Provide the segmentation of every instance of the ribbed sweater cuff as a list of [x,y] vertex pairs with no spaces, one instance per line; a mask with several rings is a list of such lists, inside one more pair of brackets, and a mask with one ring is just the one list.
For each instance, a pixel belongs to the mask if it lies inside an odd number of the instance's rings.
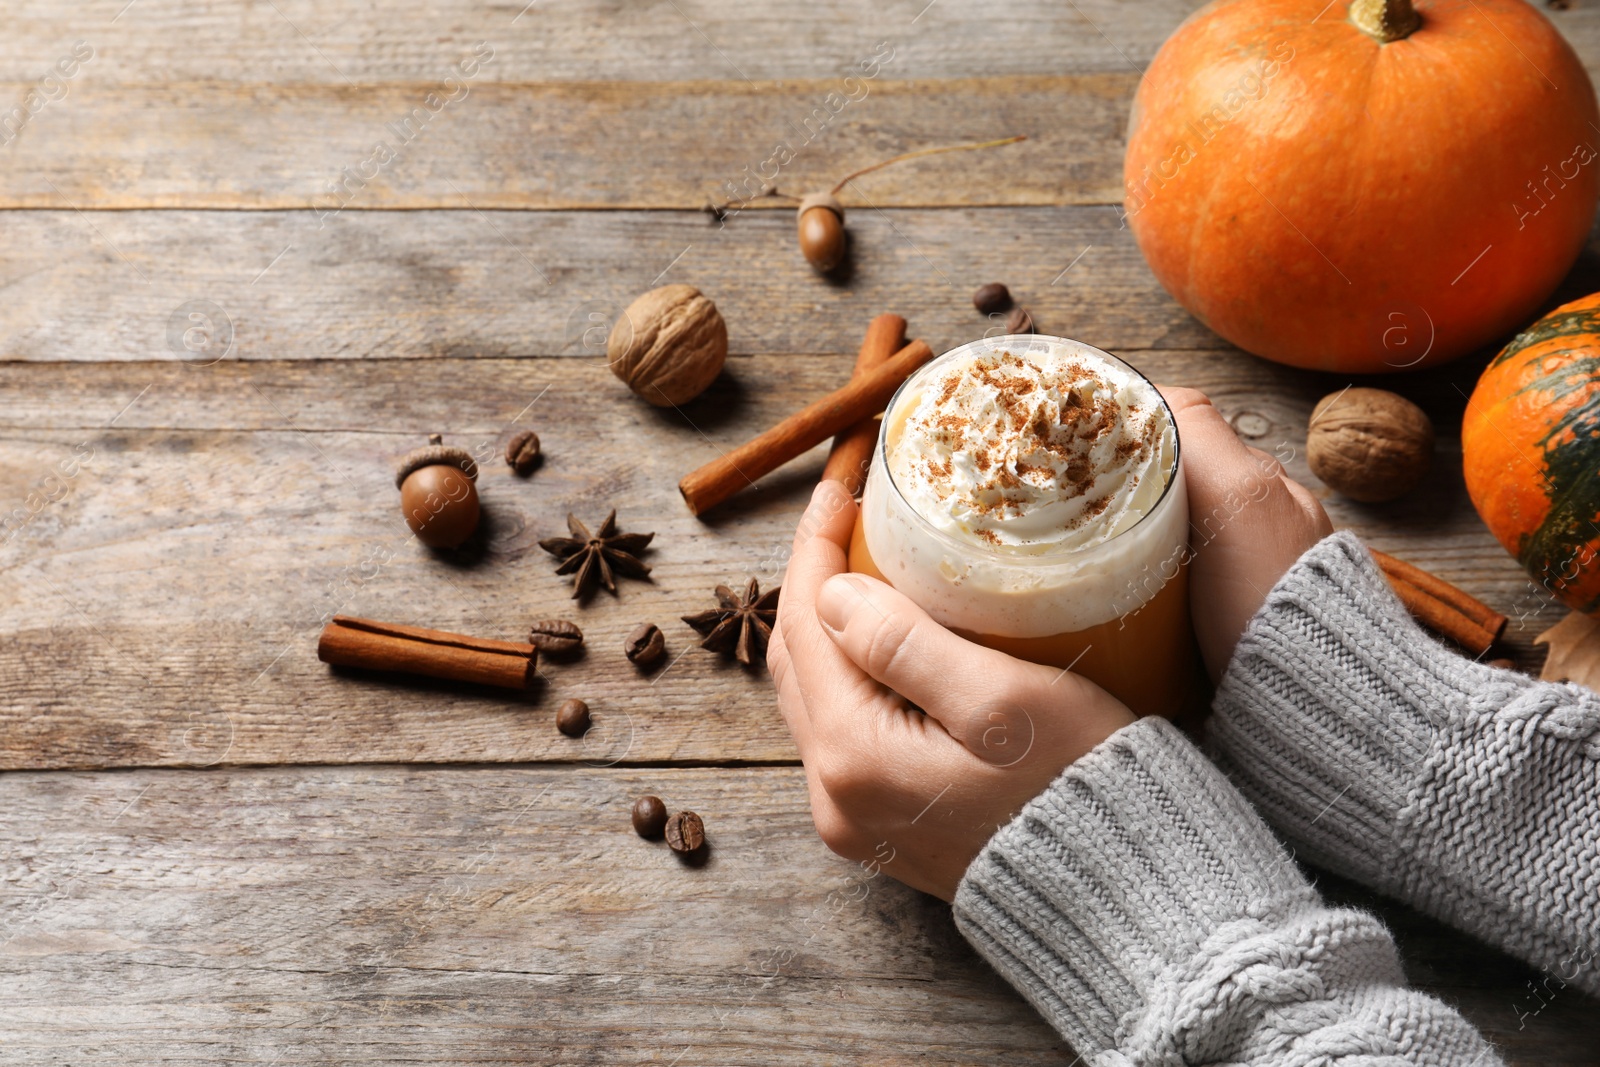
[[1577,686],[1551,684],[1469,661],[1423,632],[1402,608],[1364,546],[1350,534],[1337,534],[1312,547],[1285,575],[1247,629],[1219,688],[1207,737],[1217,764],[1302,858],[1336,871],[1481,937],[1576,987],[1600,994],[1600,697]]
[[1298,856],[1384,891],[1395,892],[1397,871],[1406,868],[1398,831],[1441,730],[1472,707],[1488,709],[1508,702],[1528,681],[1460,657],[1421,629],[1398,601],[1366,548],[1354,535],[1344,531],[1324,539],[1306,553],[1276,585],[1248,627],[1219,686],[1207,732],[1208,752],[1267,820],[1293,843]]
[[1280,1067],[1284,1064],[1406,1064],[1418,1067],[1498,1067],[1500,1062],[1470,1025],[1440,1002],[1405,987],[1393,941],[1369,913],[1325,907],[1260,818],[1194,746],[1166,720],[1147,718],[1123,728],[1074,764],[991,840],[965,874],[954,899],[955,922],[974,947],[1053,1024],[1091,1067],[1207,1063]]
[[1169,1013],[1204,1003],[1230,975],[1220,959],[1273,941],[1272,954],[1295,952],[1275,943],[1285,921],[1317,907],[1317,897],[1257,815],[1188,740],[1167,721],[1151,717],[1126,726],[1073,765],[990,841],[961,882],[953,905],[957,924],[969,941],[1085,1056],[1131,1043],[1146,1047],[1164,1044],[1185,1025]]

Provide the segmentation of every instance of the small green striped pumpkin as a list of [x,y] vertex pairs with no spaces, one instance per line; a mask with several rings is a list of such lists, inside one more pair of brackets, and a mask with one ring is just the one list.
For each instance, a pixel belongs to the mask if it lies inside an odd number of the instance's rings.
[[1600,617],[1600,419],[1600,296],[1599,292],[1560,307],[1515,337],[1485,369],[1466,408],[1462,432],[1464,473],[1468,492],[1483,521],[1533,578],[1574,610]]

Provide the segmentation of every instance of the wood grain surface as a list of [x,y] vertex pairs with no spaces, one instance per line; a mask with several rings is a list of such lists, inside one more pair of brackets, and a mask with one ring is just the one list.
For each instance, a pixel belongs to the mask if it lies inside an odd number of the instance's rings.
[[[97,1063],[617,1063],[937,1063],[1070,1065],[1073,1054],[963,943],[944,905],[826,852],[811,827],[802,773],[796,768],[608,769],[574,768],[291,768],[0,775],[0,835],[26,845],[27,860],[7,859],[0,938],[0,1037],[8,1064]],[[1335,888],[1340,897],[1376,907],[1398,935],[1414,980],[1462,1009],[1516,1064],[1586,1065],[1593,1005],[1562,990],[1534,1015],[1527,969],[1409,912]],[[661,843],[638,839],[627,822],[632,798],[647,791],[703,815],[710,843],[708,863],[683,866]]]
[[[700,520],[691,517],[674,487],[682,474],[847,379],[851,355],[736,357],[712,391],[679,413],[642,405],[603,366],[582,358],[224,362],[208,367],[166,363],[0,364],[0,392],[28,400],[0,412],[0,495],[14,519],[0,533],[0,706],[0,767],[516,760],[790,760],[795,756],[765,677],[700,650],[679,617],[710,606],[713,586],[754,576],[768,584],[780,580],[794,525],[826,458],[822,446]],[[1366,507],[1319,489],[1336,523],[1447,578],[1512,616],[1509,644],[1531,665],[1531,638],[1560,616],[1479,523],[1464,495],[1455,427],[1473,369],[1439,371],[1413,394],[1430,406],[1442,430],[1436,477],[1394,505]],[[510,640],[539,617],[572,617],[586,630],[588,654],[577,662],[540,664],[545,683],[522,695],[333,671],[314,658],[317,630],[335,611]],[[1302,457],[1306,419],[1326,380],[1231,353],[1148,349],[1123,353],[1158,380],[1202,387],[1258,448],[1290,456],[1290,473],[1316,487]],[[487,511],[483,537],[460,554],[434,554],[410,538],[399,511],[392,464],[432,431],[484,458],[478,491]],[[627,582],[580,608],[536,541],[562,532],[567,511],[596,522],[614,506],[624,529],[655,530],[652,583]],[[622,640],[638,621],[656,621],[667,634],[670,666],[644,677],[621,657]],[[590,700],[602,729],[581,743],[555,733],[552,710],[569,695]],[[547,461],[523,480],[498,458],[508,437],[522,427],[539,431]],[[58,464],[88,453],[74,478],[61,477]]]
[[[771,177],[782,191],[803,196],[866,164],[920,147],[1022,134],[1033,139],[1015,148],[894,167],[853,184],[842,199],[850,207],[1115,203],[1121,199],[1121,155],[1128,108],[1140,71],[1192,6],[1171,0],[1145,4],[1021,2],[1014,16],[985,17],[948,0],[889,4],[870,13],[835,2],[767,21],[728,3],[653,4],[625,15],[610,5],[405,5],[377,20],[358,3],[244,5],[198,17],[184,3],[137,0],[125,13],[93,5],[72,24],[39,11],[0,55],[0,98],[26,99],[79,40],[94,53],[71,78],[46,83],[47,101],[4,146],[0,206],[81,210],[148,208],[348,209],[423,208],[695,208]],[[1554,13],[1593,72],[1600,61],[1600,21],[1591,9]]]
[[[624,5],[608,0],[530,3],[526,0],[389,0],[378,18],[368,0],[279,0],[266,4],[136,0],[85,0],[69,13],[49,0],[20,0],[10,6],[7,37],[0,44],[0,81],[32,82],[77,38],[97,47],[95,77],[116,85],[197,81],[342,86],[392,82],[423,84],[439,78],[460,53],[485,40],[495,47],[495,62],[485,79],[516,81],[667,81],[715,77],[732,82],[813,78],[839,74],[886,39],[906,58],[892,76],[949,77],[1141,70],[1168,34],[1199,4],[1189,0],[1150,0],[1136,5],[1110,0],[1009,0],[1002,6],[938,0],[885,0],[875,3],[823,0],[803,5],[753,5],[735,0],[680,0]],[[1581,9],[1556,15],[1568,36],[1583,40],[1593,20]]]
[[[826,455],[820,447],[699,522],[673,488],[683,473],[845,381],[869,318],[895,310],[938,351],[993,329],[968,302],[976,284],[1006,281],[1042,327],[1114,350],[1162,382],[1202,387],[1251,444],[1283,453],[1341,526],[1466,588],[1512,617],[1507,646],[1525,669],[1541,659],[1530,639],[1561,616],[1481,527],[1461,485],[1458,423],[1485,355],[1394,384],[1429,410],[1441,438],[1433,477],[1394,505],[1358,506],[1320,487],[1302,459],[1311,405],[1350,381],[1278,368],[1235,351],[1181,310],[1154,282],[1116,206],[1127,110],[1141,71],[1196,0],[901,0],[775,4],[712,0],[317,0],[17,0],[0,35],[0,773],[0,1041],[6,1063],[1074,1063],[1073,1052],[965,946],[944,906],[829,854],[811,829],[802,775],[766,678],[700,650],[678,616],[708,607],[715,583],[781,576],[792,528]],[[1536,1011],[1525,967],[1336,878],[1317,875],[1332,898],[1378,910],[1397,935],[1411,979],[1457,1006],[1517,1064],[1593,1063],[1594,1003],[1568,991]],[[539,616],[578,620],[589,648],[522,695],[328,668],[314,659],[317,630],[336,611],[515,640]],[[667,281],[699,285],[725,314],[733,355],[711,392],[679,413],[647,408],[605,369],[604,333],[635,295]],[[791,153],[772,179],[783,193],[806,193],[898,151],[1016,133],[1023,145],[917,161],[849,184],[850,270],[824,281],[798,255],[791,208],[769,201],[717,225],[698,209]],[[433,431],[483,457],[484,534],[459,554],[429,553],[403,527],[391,465]],[[657,530],[653,579],[576,607],[536,540],[614,506],[625,529]],[[627,828],[626,807],[642,791],[703,814],[713,846],[708,865],[689,869]],[[645,618],[667,631],[669,665],[643,676],[621,657],[623,635]],[[1600,69],[1600,6],[1547,11],[1592,72]],[[524,427],[542,435],[547,461],[523,480],[494,457]],[[556,733],[553,709],[569,695],[590,701],[597,726],[580,742]],[[1599,239],[1551,303],[1600,289]]]
[[[827,77],[844,71],[887,39],[906,60],[885,77],[938,77],[1140,71],[1201,0],[1006,0],[1002,5],[946,0],[818,0],[802,5],[752,4],[738,0],[678,0],[623,5],[614,0],[490,0],[388,0],[378,9],[368,0],[273,0],[272,4],[144,0],[86,0],[67,9],[51,0],[17,0],[8,6],[7,32],[0,42],[0,81],[33,82],[77,39],[98,49],[94,77],[116,85],[185,82],[356,85],[390,82],[428,84],[478,41],[492,42],[497,58],[486,79],[514,81],[668,81],[714,77],[733,82]],[[1600,9],[1578,0],[1566,9],[1538,5],[1592,68],[1600,55]]]
[[799,253],[792,213],[746,213],[720,227],[699,212],[344,212],[321,227],[308,212],[122,212],[20,211],[0,213],[0,272],[11,298],[0,304],[0,360],[210,360],[219,353],[184,348],[188,309],[206,304],[233,341],[225,359],[338,359],[570,355],[602,360],[609,325],[640,292],[672,281],[693,283],[715,301],[728,325],[732,353],[854,354],[868,321],[883,310],[904,310],[912,332],[939,348],[999,328],[972,310],[971,290],[1001,277],[1035,310],[1040,328],[1091,338],[1107,348],[1224,347],[1159,288],[1114,207],[915,210],[851,213],[853,269],[842,279],[820,279]]
[[[924,80],[833,78],[770,82],[463,83],[425,111],[430,85],[275,87],[187,84],[130,87],[85,81],[56,110],[44,109],[10,146],[0,181],[0,208],[308,208],[320,216],[346,210],[449,207],[474,209],[693,208],[758,193],[766,179],[793,196],[827,190],[854,170],[913,149],[1026,134],[1031,140],[1019,145],[897,165],[853,182],[840,195],[847,208],[997,204],[1110,203],[1121,199],[1121,143],[1136,72]],[[758,203],[792,217],[796,200]]]
[[[6,837],[26,840],[30,858],[0,884],[8,920],[0,937],[0,1040],[9,1063],[93,1062],[114,1048],[118,1062],[394,1063],[399,1062],[727,1063],[852,1061],[871,1045],[874,1063],[1069,1063],[1060,1039],[966,948],[943,905],[826,852],[811,827],[801,773],[788,768],[633,772],[572,769],[309,769],[171,774],[0,776]],[[627,821],[633,796],[649,791],[705,817],[711,852],[701,868],[682,865],[663,843],[640,840]]]
[[[731,353],[826,353],[850,361],[869,320],[886,309],[906,314],[910,335],[924,337],[937,351],[1004,327],[974,312],[970,294],[979,284],[1002,279],[1034,314],[1039,330],[1078,337],[1110,350],[1215,349],[1219,364],[1257,365],[1187,314],[1156,282],[1114,206],[923,209],[852,214],[852,267],[843,279],[820,279],[800,256],[791,214],[747,213],[720,227],[698,212],[345,212],[322,228],[305,212],[0,212],[0,273],[8,299],[0,303],[0,362],[322,360],[568,355],[603,361],[605,335],[629,302],[654,285],[688,281],[715,301],[728,325]],[[1600,288],[1600,239],[1594,239],[1549,305]],[[213,318],[207,335],[187,336],[196,308]],[[1458,362],[1468,393],[1483,359]],[[203,347],[204,336],[228,339],[229,348]],[[1325,374],[1328,392],[1350,380]],[[1391,381],[1415,389],[1413,375]]]

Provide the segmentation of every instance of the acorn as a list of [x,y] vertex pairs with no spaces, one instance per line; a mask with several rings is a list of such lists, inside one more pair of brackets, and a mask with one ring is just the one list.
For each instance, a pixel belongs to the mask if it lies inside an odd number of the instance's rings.
[[[799,246],[806,260],[820,273],[829,273],[837,269],[844,260],[847,249],[843,207],[835,197],[854,179],[903,161],[944,153],[999,147],[1027,140],[1026,134],[991,141],[927,148],[902,154],[859,169],[841,179],[827,192],[812,193],[798,200],[797,221]],[[740,210],[759,200],[774,198],[795,202],[795,196],[778,192],[775,186],[765,185],[754,195],[721,203],[707,203],[703,208],[717,223],[725,222],[732,209]]]
[[465,449],[443,445],[441,435],[429,436],[429,445],[409,453],[397,467],[396,484],[400,491],[402,508],[407,524],[420,541],[432,548],[456,548],[466,541],[476,529],[480,518],[480,505],[475,486],[477,464]]
[[803,198],[797,212],[799,246],[806,260],[819,272],[828,273],[836,269],[843,260],[846,252],[846,241],[844,227],[844,209],[832,193],[814,193]]
[[844,209],[836,198],[837,194],[854,179],[899,162],[936,154],[1002,146],[1026,140],[1025,134],[993,141],[929,148],[902,154],[857,170],[839,180],[828,193],[811,193],[801,199],[797,213],[799,245],[806,260],[818,271],[825,274],[834,271],[844,260],[847,246],[844,225]]

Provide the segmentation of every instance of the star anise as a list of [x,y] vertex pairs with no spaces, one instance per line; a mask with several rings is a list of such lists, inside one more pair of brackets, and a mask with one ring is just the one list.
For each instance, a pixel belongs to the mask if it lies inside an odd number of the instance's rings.
[[762,595],[757,579],[751,578],[742,598],[727,586],[718,585],[715,592],[720,607],[691,616],[684,616],[682,620],[704,636],[700,647],[724,654],[732,653],[742,665],[748,666],[764,657],[767,645],[776,616],[781,587],[774,587]]
[[654,533],[619,533],[616,527],[616,513],[614,508],[593,535],[571,512],[566,518],[571,537],[556,537],[540,540],[539,547],[562,560],[555,573],[559,575],[574,573],[572,598],[585,600],[599,584],[616,594],[615,574],[641,579],[648,578],[651,568],[636,557],[653,541]]

